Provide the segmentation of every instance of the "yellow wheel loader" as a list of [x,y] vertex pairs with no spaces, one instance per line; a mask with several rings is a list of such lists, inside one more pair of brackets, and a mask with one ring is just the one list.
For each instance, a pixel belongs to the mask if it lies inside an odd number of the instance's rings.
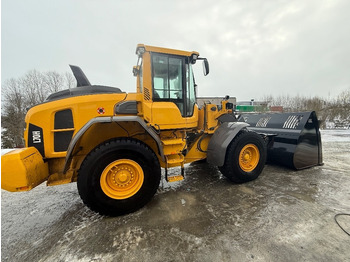
[[[93,210],[103,215],[116,216],[132,212],[142,207],[151,200],[159,185],[163,167],[166,180],[170,182],[184,179],[184,164],[205,159],[211,164],[216,166],[229,180],[238,183],[254,180],[260,175],[267,159],[282,158],[286,154],[288,163],[298,169],[322,163],[321,143],[317,119],[314,113],[301,113],[296,117],[283,121],[292,122],[285,129],[284,122],[269,128],[269,123],[277,117],[265,115],[256,120],[252,120],[251,116],[243,116],[239,122],[233,113],[233,104],[228,102],[228,96],[218,105],[208,103],[199,108],[196,102],[196,84],[192,68],[198,61],[202,62],[205,76],[209,73],[208,59],[200,57],[198,52],[190,52],[150,46],[139,44],[136,49],[137,65],[133,67],[133,73],[137,78],[136,93],[126,93],[114,87],[92,85],[79,67],[70,66],[77,81],[77,87],[51,94],[44,103],[35,106],[28,111],[25,119],[26,125],[25,135],[26,148],[14,150],[2,156],[1,177],[1,185],[3,189],[14,192],[30,190],[45,181],[49,186],[77,182],[78,191],[84,203]],[[311,161],[294,159],[295,151],[305,152],[305,148],[315,156]],[[179,174],[170,176],[167,169],[178,167]],[[268,152],[277,157],[268,158]]]

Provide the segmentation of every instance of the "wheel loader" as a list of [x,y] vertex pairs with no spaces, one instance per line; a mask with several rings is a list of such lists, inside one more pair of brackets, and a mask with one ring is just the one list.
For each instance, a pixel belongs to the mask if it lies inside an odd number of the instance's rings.
[[[77,81],[77,87],[53,93],[44,102],[29,109],[25,118],[26,126],[24,137],[26,147],[12,151],[2,156],[1,177],[1,185],[3,189],[14,192],[30,190],[46,181],[48,186],[77,182],[77,188],[83,202],[92,210],[108,216],[117,216],[136,211],[149,202],[156,192],[160,182],[162,168],[166,181],[171,182],[182,180],[185,174],[185,164],[206,159],[208,163],[218,167],[222,174],[235,183],[247,182],[255,179],[261,174],[266,161],[282,163],[297,169],[322,164],[322,150],[317,118],[314,112],[278,115],[243,115],[238,120],[233,111],[234,105],[228,101],[229,97],[224,97],[219,105],[206,103],[200,109],[196,102],[196,84],[192,67],[201,61],[205,76],[209,73],[208,60],[194,51],[183,51],[140,44],[136,47],[137,63],[133,68],[133,73],[136,78],[136,93],[126,93],[118,88],[91,84],[79,66],[70,66]],[[168,170],[175,167],[179,172],[175,175],[169,175]]]

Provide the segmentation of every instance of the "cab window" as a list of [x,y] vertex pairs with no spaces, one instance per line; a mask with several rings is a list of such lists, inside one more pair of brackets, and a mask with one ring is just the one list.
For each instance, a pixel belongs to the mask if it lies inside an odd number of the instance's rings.
[[195,102],[194,79],[192,69],[190,64],[186,62],[187,58],[183,57],[153,53],[152,56],[153,91],[153,101],[173,102],[177,105],[183,117],[192,116],[193,114],[193,109]]

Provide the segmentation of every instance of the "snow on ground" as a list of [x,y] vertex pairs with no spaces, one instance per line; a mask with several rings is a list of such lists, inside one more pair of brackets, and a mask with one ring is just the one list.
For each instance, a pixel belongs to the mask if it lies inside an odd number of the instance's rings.
[[344,141],[349,142],[350,140],[350,129],[323,129],[325,130],[321,130],[321,140],[324,142],[339,142]]
[[1,155],[3,155],[16,149],[1,149]]
[[[334,221],[334,215],[341,213],[349,213],[350,200],[348,192],[350,185],[349,174],[350,130],[335,130],[321,130],[323,149],[324,165],[298,171],[286,169],[278,166],[267,165],[259,178],[249,183],[241,184],[232,184],[220,174],[217,168],[204,163],[186,165],[186,180],[170,184],[163,179],[157,194],[147,206],[136,212],[125,216],[113,218],[100,216],[86,207],[80,199],[75,183],[47,188],[45,183],[27,192],[13,193],[1,190],[1,261],[7,262],[26,261],[74,261],[78,262],[93,261],[211,261],[286,261],[290,260],[297,261],[348,261],[348,237]],[[346,230],[350,231],[350,220],[346,220],[348,216],[339,217],[341,224]],[[8,150],[2,150],[2,154]]]

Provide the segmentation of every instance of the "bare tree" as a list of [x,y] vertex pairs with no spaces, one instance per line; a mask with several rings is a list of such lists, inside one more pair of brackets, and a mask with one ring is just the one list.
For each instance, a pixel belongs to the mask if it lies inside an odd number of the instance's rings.
[[24,93],[27,100],[27,104],[30,106],[40,103],[44,101],[47,93],[44,78],[45,80],[44,75],[40,72],[36,70],[31,70],[23,77],[18,80],[21,82],[22,90]]
[[3,131],[2,132],[2,146],[6,148],[13,147],[22,147],[24,144],[23,138],[24,126],[25,128],[24,120],[26,109],[26,99],[21,85],[21,81],[12,78],[12,79],[5,81],[2,87],[2,92],[4,95],[4,101],[2,104],[2,110],[1,123]]
[[68,73],[60,74],[54,71],[50,71],[43,73],[36,70],[31,70],[24,76],[16,79],[14,78],[4,81],[2,85],[2,111],[1,116],[2,132],[1,136],[2,147],[7,148],[20,147],[24,146],[23,134],[25,126],[24,120],[27,109],[37,104],[44,102],[48,95],[54,92],[57,92],[65,87],[71,88],[77,85],[72,75]]
[[333,106],[333,120],[334,118],[336,123],[337,121],[339,126],[350,127],[350,88],[346,89],[348,90],[345,90],[339,94]]
[[77,86],[77,84],[76,80],[72,74],[73,73],[67,72],[64,75],[64,80],[65,86],[69,89],[70,89]]
[[343,126],[345,127],[350,125],[350,87],[339,94],[336,98],[327,100],[319,97],[304,97],[297,95],[293,97],[288,95],[283,95],[275,97],[269,95],[265,95],[262,99],[267,102],[268,102],[268,106],[283,106],[285,112],[291,112],[316,111],[317,116],[321,120],[321,126],[325,128],[325,122],[328,121],[333,122],[337,122],[339,126]]
[[61,90],[64,84],[64,76],[54,71],[50,71],[43,74],[45,87],[47,94],[50,94],[58,91]]

